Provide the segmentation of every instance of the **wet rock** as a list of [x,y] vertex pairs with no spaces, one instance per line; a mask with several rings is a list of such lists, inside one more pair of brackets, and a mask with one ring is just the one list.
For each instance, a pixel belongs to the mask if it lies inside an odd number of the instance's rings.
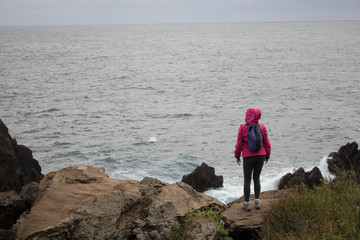
[[295,185],[299,185],[302,183],[306,184],[306,174],[303,168],[302,167],[298,169],[293,173],[288,173],[281,178],[279,184],[278,189],[282,189],[294,186]]
[[322,173],[318,167],[314,167],[310,172],[306,172],[307,184],[310,188],[314,188],[312,187],[316,186],[320,185],[323,179]]
[[338,151],[339,152],[334,152],[330,153],[327,159],[327,162],[329,171],[337,176],[341,174],[344,171],[352,170],[356,172],[357,178],[360,183],[360,150],[358,150],[358,145],[356,142],[352,142],[340,147]]
[[38,182],[43,178],[38,161],[33,158],[31,150],[27,147],[22,145],[18,145],[16,140],[11,138],[7,128],[0,118],[0,230],[0,239],[14,239],[15,232],[12,228],[23,212],[29,212],[32,204],[36,196]]
[[32,152],[28,147],[22,145],[18,145],[15,139],[12,139],[5,124],[0,120],[0,186],[0,192],[5,192],[13,190],[18,193],[19,193],[22,187],[27,184],[33,182],[39,182],[44,177],[41,173],[41,168],[37,160],[33,159]]
[[288,173],[281,178],[278,187],[279,190],[286,188],[290,188],[296,185],[306,184],[305,185],[311,188],[316,185],[320,184],[323,177],[319,168],[315,167],[309,172],[305,172],[305,171],[302,167],[298,169],[293,173]]
[[203,192],[210,189],[223,187],[223,177],[221,176],[216,176],[215,174],[215,170],[213,167],[209,167],[206,163],[202,163],[202,165],[197,167],[193,172],[189,174],[182,177],[182,182],[186,183],[190,185],[196,190],[200,192]]

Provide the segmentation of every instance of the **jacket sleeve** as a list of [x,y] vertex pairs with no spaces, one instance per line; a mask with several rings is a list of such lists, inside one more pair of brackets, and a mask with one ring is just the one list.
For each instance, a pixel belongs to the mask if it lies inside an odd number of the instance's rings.
[[265,149],[266,153],[266,157],[267,159],[270,158],[271,152],[271,144],[268,137],[267,130],[265,126],[264,125],[262,130],[263,140],[263,145]]
[[242,125],[240,125],[238,132],[236,145],[235,146],[235,150],[234,154],[236,158],[240,157],[243,149],[242,137],[243,139],[242,132]]

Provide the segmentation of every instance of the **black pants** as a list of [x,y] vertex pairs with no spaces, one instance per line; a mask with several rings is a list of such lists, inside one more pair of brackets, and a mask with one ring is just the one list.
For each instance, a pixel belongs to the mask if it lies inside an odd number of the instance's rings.
[[255,198],[255,199],[259,199],[260,195],[261,188],[260,181],[260,175],[262,170],[263,164],[264,166],[265,155],[261,155],[257,156],[247,157],[243,158],[243,162],[244,182],[244,188],[245,202],[249,202],[250,195],[250,191],[251,177],[253,175],[254,184]]

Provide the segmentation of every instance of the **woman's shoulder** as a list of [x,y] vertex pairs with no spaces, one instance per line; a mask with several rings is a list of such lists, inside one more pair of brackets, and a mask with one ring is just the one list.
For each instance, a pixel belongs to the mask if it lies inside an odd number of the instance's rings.
[[262,124],[258,124],[261,130],[263,129],[266,130],[266,129],[265,125]]
[[245,131],[243,130],[247,129],[247,125],[245,124],[240,124],[239,131]]

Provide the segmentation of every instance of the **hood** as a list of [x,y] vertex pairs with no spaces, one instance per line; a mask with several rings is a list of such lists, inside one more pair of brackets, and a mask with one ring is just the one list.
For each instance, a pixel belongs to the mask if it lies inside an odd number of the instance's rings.
[[257,121],[259,121],[261,117],[261,113],[260,109],[254,108],[251,108],[247,109],[245,121],[247,122],[245,123],[251,124],[255,124],[259,122]]

